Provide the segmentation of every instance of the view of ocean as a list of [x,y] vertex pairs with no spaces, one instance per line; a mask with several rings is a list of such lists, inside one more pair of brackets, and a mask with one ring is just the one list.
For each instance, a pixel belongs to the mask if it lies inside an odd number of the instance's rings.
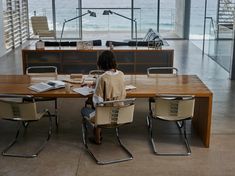
[[[102,15],[104,8],[111,9],[116,12],[131,18],[131,1],[123,0],[116,1],[108,0],[99,0],[101,1],[93,0],[83,0],[82,3],[83,9],[82,13],[84,13],[89,9],[97,13],[97,17],[95,18],[89,17],[88,15],[83,17],[83,27],[82,25],[84,31],[105,31],[103,30],[112,31],[112,30],[125,31],[130,30],[131,22],[127,20],[114,15],[106,16]],[[135,7],[134,15],[137,21],[138,28],[138,32],[142,32],[146,31],[150,28],[157,29],[157,0],[150,0],[146,1],[140,0],[134,0],[134,9]],[[56,26],[57,30],[60,30],[65,19],[67,20],[76,16],[79,14],[78,7],[78,0],[56,0]],[[164,30],[169,31],[174,30],[175,20],[175,6],[176,0],[160,0],[160,30]],[[205,0],[191,0],[191,4],[192,8],[191,13],[191,26],[190,31],[191,35],[201,35],[203,26]],[[30,16],[34,15],[34,11],[36,11],[36,15],[46,15],[48,18],[50,24],[52,24],[52,5],[50,1],[46,0],[29,0],[29,12]],[[212,16],[215,20],[215,13],[217,4],[213,0],[208,1],[210,9],[208,9],[208,16]],[[74,20],[67,24],[66,25],[66,31],[73,31],[78,30],[78,20]]]

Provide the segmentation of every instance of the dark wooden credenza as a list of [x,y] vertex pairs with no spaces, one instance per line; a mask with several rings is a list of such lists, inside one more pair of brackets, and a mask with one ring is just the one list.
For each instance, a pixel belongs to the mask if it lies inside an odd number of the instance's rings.
[[[22,49],[23,69],[24,74],[27,67],[34,66],[56,66],[58,69],[58,73],[62,74],[79,73],[87,74],[91,70],[97,69],[96,65],[98,57],[102,51],[110,49],[106,47],[95,47],[90,50],[77,50],[76,47],[62,47],[61,49],[58,47],[47,47],[42,50],[36,50],[34,45]],[[142,47],[138,47],[138,50],[134,47],[115,47],[113,51],[116,57],[118,68],[127,74],[145,74],[148,67],[160,66],[165,67],[167,66],[172,67],[173,65],[174,49],[167,49],[155,50]]]

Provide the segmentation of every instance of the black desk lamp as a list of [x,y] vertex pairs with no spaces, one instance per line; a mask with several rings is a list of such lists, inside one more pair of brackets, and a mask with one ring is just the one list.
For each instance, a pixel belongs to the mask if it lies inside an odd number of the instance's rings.
[[137,42],[137,23],[136,19],[132,19],[123,15],[120,14],[112,11],[110,10],[104,10],[103,13],[103,15],[107,15],[114,14],[116,15],[124,18],[134,22],[135,24],[135,32],[136,44],[136,48],[137,50],[137,45],[138,47]]
[[83,14],[67,20],[66,19],[64,20],[61,34],[59,46],[61,47],[61,42],[64,30],[65,25],[66,23],[74,20],[79,18],[88,14],[90,14],[90,16],[95,17],[96,17],[96,13],[89,10],[87,12]]

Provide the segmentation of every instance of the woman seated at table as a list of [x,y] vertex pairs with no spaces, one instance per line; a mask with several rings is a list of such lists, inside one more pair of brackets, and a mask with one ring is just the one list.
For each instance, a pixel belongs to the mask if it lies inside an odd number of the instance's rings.
[[[104,101],[117,100],[121,100],[125,99],[126,95],[124,79],[124,75],[122,71],[118,70],[117,71],[117,66],[116,62],[115,57],[112,51],[107,50],[107,51],[102,52],[98,59],[97,64],[97,65],[99,69],[104,71],[104,73],[98,77],[97,82],[96,80],[95,90],[92,99],[93,104],[93,108],[90,108],[86,107],[82,108],[81,113],[83,117],[85,116],[87,117],[94,118],[95,114],[95,112],[94,114],[96,104]],[[101,129],[99,128],[94,128],[94,137],[93,141],[97,144],[101,144],[102,137],[101,136]],[[92,114],[93,116],[90,115]]]

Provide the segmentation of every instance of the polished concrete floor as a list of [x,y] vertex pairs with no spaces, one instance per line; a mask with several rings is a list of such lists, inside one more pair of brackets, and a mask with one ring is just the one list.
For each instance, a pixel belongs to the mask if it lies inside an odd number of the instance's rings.
[[[115,175],[134,175],[139,176],[148,175],[171,176],[169,175],[218,176],[225,176],[234,175],[235,171],[235,154],[234,150],[235,142],[235,83],[229,80],[229,74],[212,60],[206,56],[202,56],[201,51],[191,43],[187,41],[169,41],[170,47],[175,48],[174,66],[179,68],[179,74],[194,74],[198,75],[213,93],[213,112],[211,142],[210,148],[204,148],[202,143],[189,124],[187,130],[192,152],[191,156],[184,157],[170,156],[165,157],[154,155],[148,140],[145,118],[148,108],[146,99],[137,99],[136,104],[134,122],[130,125],[121,128],[120,135],[128,149],[132,152],[134,159],[130,161],[121,163],[103,166],[97,165],[86,152],[83,147],[81,137],[81,121],[80,110],[84,101],[83,99],[59,99],[59,107],[60,125],[58,134],[53,127],[53,134],[51,139],[47,145],[37,158],[30,159],[5,157],[0,156],[0,176],[36,176],[40,175],[57,176],[85,176],[102,175],[106,176]],[[178,131],[174,124],[170,124],[157,121],[154,124],[157,130],[153,133],[159,137],[159,149],[162,151],[170,150],[183,151],[184,147],[178,142],[182,142],[178,135]],[[19,143],[16,150],[29,152],[33,150],[35,146],[41,142],[46,134],[47,126],[47,119],[43,118],[40,122],[30,125],[28,130],[23,139],[25,143]],[[113,132],[104,130],[103,133],[103,144],[98,146],[94,145],[91,146],[96,152],[98,156],[106,159],[117,158],[124,155],[112,143]],[[0,74],[21,74],[22,70],[20,49],[0,58]],[[14,136],[16,125],[12,122],[0,120],[0,151],[4,149]],[[48,106],[51,108],[52,104],[49,103],[45,104],[40,104],[40,109]],[[26,143],[27,147],[23,147]]]

